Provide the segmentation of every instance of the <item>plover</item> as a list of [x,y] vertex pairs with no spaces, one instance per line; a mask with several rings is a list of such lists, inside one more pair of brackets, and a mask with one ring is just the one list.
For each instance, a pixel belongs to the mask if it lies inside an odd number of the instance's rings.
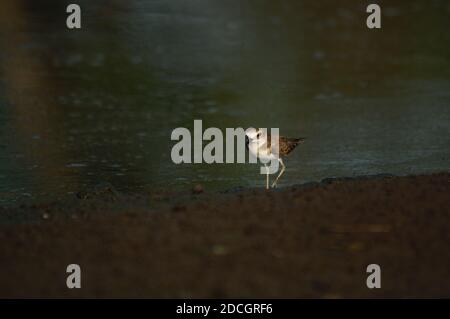
[[[276,187],[279,179],[286,169],[282,159],[293,151],[297,145],[302,144],[305,140],[305,138],[289,138],[281,136],[277,138],[274,135],[274,141],[278,142],[278,147],[273,147],[276,145],[271,145],[272,139],[270,134],[265,130],[259,128],[257,129],[248,129],[246,132],[246,144],[248,149],[254,156],[266,162],[274,159],[278,160],[281,165],[281,171],[275,180],[272,184],[272,188]],[[267,171],[266,178],[266,189],[269,189],[269,171]]]

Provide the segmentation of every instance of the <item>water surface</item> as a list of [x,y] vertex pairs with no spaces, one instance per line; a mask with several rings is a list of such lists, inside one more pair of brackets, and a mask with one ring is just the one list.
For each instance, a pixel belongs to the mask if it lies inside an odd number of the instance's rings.
[[255,165],[174,165],[170,159],[170,132],[177,127],[192,128],[194,119],[202,119],[205,127],[279,127],[283,136],[308,136],[307,143],[294,152],[286,162],[287,170],[280,186],[318,180],[327,177],[388,173],[401,175],[448,171],[450,167],[450,3],[446,1],[379,1],[383,11],[382,30],[370,30],[365,27],[365,1],[240,1],[236,0],[158,1],[78,1],[82,8],[82,30],[70,31],[65,28],[65,6],[59,1],[31,1],[2,0],[0,14],[0,205],[65,196],[105,181],[124,191],[184,190],[199,182],[211,191],[241,186],[264,186],[264,180]]

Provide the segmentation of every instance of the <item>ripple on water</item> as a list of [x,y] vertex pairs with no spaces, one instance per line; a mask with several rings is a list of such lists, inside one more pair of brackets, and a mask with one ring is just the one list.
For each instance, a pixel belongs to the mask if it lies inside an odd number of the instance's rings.
[[80,168],[87,167],[87,164],[79,163],[69,163],[71,164],[67,164],[66,167],[69,168]]

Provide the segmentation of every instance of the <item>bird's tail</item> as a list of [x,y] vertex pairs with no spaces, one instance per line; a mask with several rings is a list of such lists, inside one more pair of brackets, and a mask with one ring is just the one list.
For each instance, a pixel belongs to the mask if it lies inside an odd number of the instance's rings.
[[307,137],[300,137],[302,138],[297,138],[293,139],[295,144],[303,144],[305,142],[306,138]]

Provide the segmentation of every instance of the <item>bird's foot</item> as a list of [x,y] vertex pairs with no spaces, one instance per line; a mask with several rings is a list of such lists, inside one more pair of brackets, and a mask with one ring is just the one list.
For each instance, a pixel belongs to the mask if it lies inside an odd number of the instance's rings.
[[272,188],[276,188],[277,186],[276,182],[275,184],[274,182],[272,185]]

